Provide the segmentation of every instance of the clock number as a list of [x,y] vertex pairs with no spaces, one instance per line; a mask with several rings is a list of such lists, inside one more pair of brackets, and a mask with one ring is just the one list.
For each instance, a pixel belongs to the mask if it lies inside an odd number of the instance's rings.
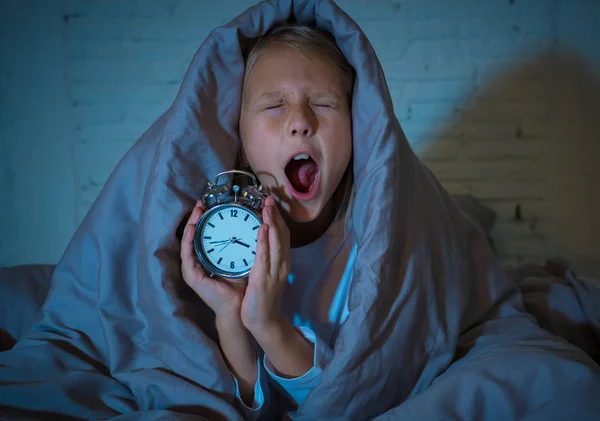
[[235,268],[234,262],[232,260],[230,263],[230,268],[233,269]]
[[233,209],[229,211],[231,212],[231,217],[233,217],[237,218],[238,214],[238,210]]

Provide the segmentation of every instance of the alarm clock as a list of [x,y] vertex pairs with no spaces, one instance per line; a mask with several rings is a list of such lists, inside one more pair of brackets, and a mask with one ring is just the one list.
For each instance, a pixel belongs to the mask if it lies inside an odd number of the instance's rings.
[[[218,174],[214,182],[208,181],[202,200],[208,208],[196,225],[194,240],[194,247],[197,258],[207,272],[210,277],[217,276],[229,279],[237,279],[247,277],[255,261],[258,229],[262,224],[262,211],[265,199],[268,195],[263,186],[258,184],[256,177],[251,173],[240,170],[229,170]],[[227,184],[219,184],[219,178],[228,174],[241,174],[250,178],[253,183],[241,189],[239,185],[233,185],[231,190]]]

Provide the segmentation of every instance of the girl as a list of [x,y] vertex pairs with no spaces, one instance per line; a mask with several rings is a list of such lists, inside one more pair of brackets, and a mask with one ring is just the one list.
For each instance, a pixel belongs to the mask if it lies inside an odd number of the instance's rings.
[[[329,34],[307,25],[285,24],[271,31],[257,42],[247,55],[239,126],[242,148],[239,161],[242,166],[249,165],[273,195],[267,198],[263,212],[264,223],[258,232],[257,257],[247,282],[237,283],[207,277],[195,257],[192,246],[195,225],[206,209],[199,200],[188,221],[181,245],[183,278],[215,313],[220,346],[223,354],[238,384],[238,395],[243,401],[246,414],[256,417],[263,411],[268,392],[267,377],[271,377],[293,404],[298,404],[318,382],[321,368],[331,354],[336,328],[344,319],[345,296],[350,277],[343,276],[352,241],[344,234],[345,213],[352,190],[352,165],[351,101],[353,82],[353,70]],[[253,338],[266,354],[258,361]]]

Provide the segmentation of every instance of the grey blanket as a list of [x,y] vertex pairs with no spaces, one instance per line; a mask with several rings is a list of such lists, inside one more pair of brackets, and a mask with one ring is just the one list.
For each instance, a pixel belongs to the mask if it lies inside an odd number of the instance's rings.
[[242,419],[234,406],[234,384],[216,343],[213,315],[181,279],[177,226],[199,196],[206,180],[234,165],[238,142],[237,124],[244,67],[242,45],[278,23],[295,20],[316,25],[332,33],[357,74],[353,98],[354,173],[357,196],[352,209],[351,229],[359,247],[349,297],[349,316],[341,328],[332,359],[324,371],[321,382],[291,416],[299,420],[432,419],[555,419],[562,414],[576,414],[578,419],[594,419],[599,410],[600,369],[585,352],[539,326],[527,311],[517,287],[506,275],[481,234],[412,151],[395,116],[383,72],[371,45],[358,26],[331,1],[270,0],[254,7],[224,26],[214,30],[196,53],[173,105],[155,122],[120,162],[76,233],[52,275],[50,290],[36,323],[10,351],[0,353],[0,404],[6,417],[105,419]]

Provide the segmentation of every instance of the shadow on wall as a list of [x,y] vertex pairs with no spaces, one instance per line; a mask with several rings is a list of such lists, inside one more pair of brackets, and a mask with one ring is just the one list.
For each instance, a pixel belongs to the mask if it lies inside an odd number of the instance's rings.
[[600,74],[577,54],[567,51],[554,51],[486,78],[477,88],[476,93],[459,107],[453,109],[451,121],[434,135],[420,154],[446,188],[453,194],[470,194],[497,213],[498,217],[492,236],[499,255],[507,264],[542,263],[548,257],[560,257],[570,261],[578,274],[600,277],[600,197],[598,185],[600,176]]

